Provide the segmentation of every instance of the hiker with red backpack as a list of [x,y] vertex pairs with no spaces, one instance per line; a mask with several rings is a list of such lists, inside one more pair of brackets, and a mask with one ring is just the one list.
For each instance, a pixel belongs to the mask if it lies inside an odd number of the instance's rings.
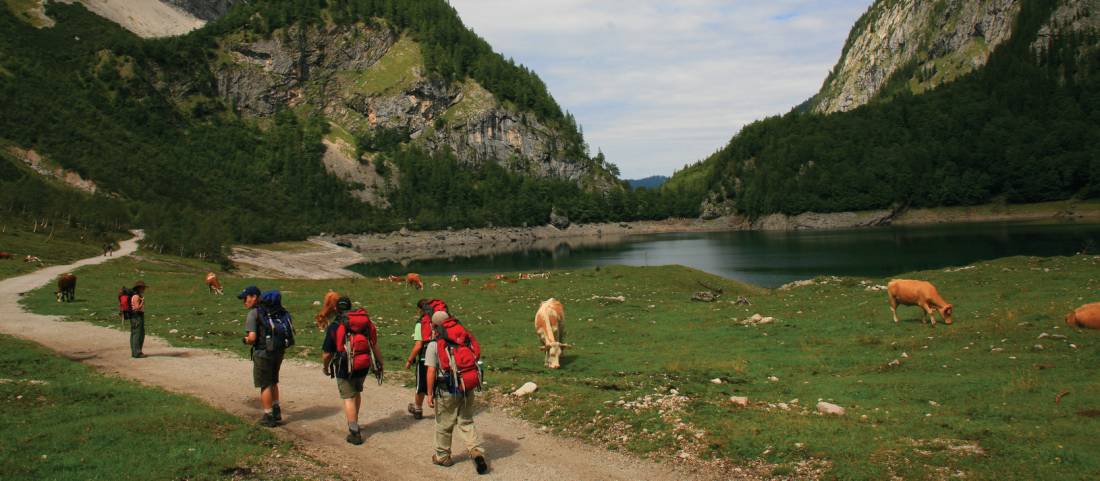
[[260,401],[264,413],[258,424],[267,427],[277,427],[282,420],[280,404],[279,374],[286,349],[294,345],[294,333],[291,315],[281,304],[281,294],[278,290],[262,292],[255,286],[248,286],[238,296],[249,310],[246,318],[244,343],[251,345],[251,357],[253,361],[253,378],[255,387],[260,389]]
[[351,299],[345,296],[339,298],[336,303],[336,315],[333,322],[328,326],[323,343],[322,368],[325,375],[336,378],[337,387],[343,403],[349,433],[346,438],[347,443],[360,446],[363,442],[358,419],[361,406],[363,386],[367,376],[373,372],[380,385],[383,374],[382,360],[377,345],[377,330],[365,309],[361,308],[352,311]]
[[431,316],[436,312],[447,310],[447,305],[440,299],[422,299],[417,302],[419,317],[414,326],[412,335],[414,343],[404,367],[409,368],[415,364],[416,390],[414,398],[414,403],[410,403],[407,408],[408,412],[413,415],[414,419],[423,419],[423,402],[428,392],[427,369],[424,361],[427,346],[434,337],[431,321]]
[[139,279],[128,293],[131,293],[128,304],[125,306],[129,313],[128,318],[130,322],[131,332],[130,343],[132,358],[144,358],[143,347],[145,337],[144,316],[145,299],[144,295],[146,284]]
[[433,313],[431,320],[436,338],[429,342],[425,357],[428,383],[427,403],[435,410],[436,430],[436,452],[431,459],[434,464],[446,467],[452,466],[451,449],[453,430],[457,427],[479,474],[489,472],[481,439],[473,423],[474,393],[481,387],[482,375],[480,367],[480,346],[474,337],[460,322],[445,311]]

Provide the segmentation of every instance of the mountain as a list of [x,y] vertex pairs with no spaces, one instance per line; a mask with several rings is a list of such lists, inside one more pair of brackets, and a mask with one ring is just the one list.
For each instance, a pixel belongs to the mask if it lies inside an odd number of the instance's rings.
[[[634,195],[612,174],[618,170],[600,155],[592,157],[574,118],[560,108],[536,74],[497,53],[465,26],[445,0],[338,0],[241,2],[210,0],[135,3],[86,0],[82,3],[6,2],[0,17],[0,141],[63,167],[126,201],[132,221],[147,229],[149,244],[183,254],[213,255],[210,245],[304,237],[314,233],[546,223],[553,209],[577,222],[655,217],[669,214],[658,194]],[[202,27],[178,37],[142,38],[105,19],[124,15],[126,28],[174,28],[171,21],[154,26],[162,7],[196,20]]]
[[842,57],[808,107],[747,125],[719,152],[680,171],[666,184],[697,197],[705,216],[739,213],[753,218],[774,213],[829,212],[921,206],[968,205],[993,201],[1028,202],[1100,196],[1100,96],[1100,2],[1093,0],[947,0],[935,1],[877,0],[851,30]]
[[656,175],[640,179],[625,180],[632,189],[644,188],[649,189],[656,189],[663,185],[669,178],[665,176]]

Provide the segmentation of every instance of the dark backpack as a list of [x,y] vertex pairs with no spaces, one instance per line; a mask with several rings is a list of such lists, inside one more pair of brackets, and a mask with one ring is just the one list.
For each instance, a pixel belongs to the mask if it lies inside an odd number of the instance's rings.
[[360,309],[346,313],[346,318],[341,320],[336,332],[337,353],[346,353],[349,374],[354,373],[367,372],[373,368],[376,372],[375,361],[372,356],[372,346],[376,343],[377,335],[376,329],[365,309]]
[[480,388],[483,379],[483,375],[479,361],[481,353],[480,346],[472,334],[454,317],[448,319],[436,330],[440,369],[447,382],[449,391],[456,394],[463,394]]
[[266,351],[282,351],[295,345],[295,336],[290,313],[281,305],[281,294],[277,291],[264,292],[261,298],[261,305],[258,311],[260,318],[258,336],[263,339],[263,346]]

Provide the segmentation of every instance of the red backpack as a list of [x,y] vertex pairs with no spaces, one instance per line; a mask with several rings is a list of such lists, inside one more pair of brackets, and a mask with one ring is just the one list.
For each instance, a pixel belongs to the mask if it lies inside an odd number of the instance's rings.
[[120,313],[128,313],[132,310],[131,307],[131,297],[134,293],[133,291],[125,287],[124,287],[119,290],[117,297],[119,304],[119,309],[118,307]]
[[447,311],[447,306],[444,301],[437,299],[433,299],[421,306],[422,315],[420,319],[421,333],[421,339],[425,341],[432,339],[432,330],[431,317],[436,312],[443,311]]
[[337,352],[347,353],[349,373],[354,372],[359,372],[371,369],[375,364],[372,354],[372,347],[377,341],[377,331],[365,309],[360,309],[348,312],[346,321],[341,322],[336,331]]
[[452,317],[443,322],[438,331],[439,337],[438,344],[440,368],[444,373],[449,373],[454,393],[463,393],[471,391],[480,387],[482,379],[481,367],[478,363],[481,354],[480,345],[471,333],[456,319]]

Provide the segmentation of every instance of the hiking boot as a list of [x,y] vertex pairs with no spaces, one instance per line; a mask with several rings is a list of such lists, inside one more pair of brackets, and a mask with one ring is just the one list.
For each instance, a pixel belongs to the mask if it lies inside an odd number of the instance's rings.
[[133,358],[143,358],[148,357],[143,353],[139,353],[135,355],[132,355]]
[[271,414],[265,413],[262,418],[258,422],[258,424],[265,427],[272,428],[279,426],[279,422]]
[[453,465],[453,462],[450,455],[446,455],[442,456],[438,455],[433,455],[432,460],[433,464],[445,467],[449,467]]
[[275,421],[282,421],[281,410],[280,406],[276,405],[272,407],[272,417],[273,417]]
[[360,431],[350,431],[346,439],[347,442],[354,445],[360,445],[364,442]]
[[413,415],[414,419],[419,420],[423,418],[423,412],[422,408],[416,408],[414,404],[410,403],[407,408],[408,412]]
[[485,456],[479,453],[474,458],[476,470],[479,475],[483,475],[487,473],[489,469]]

